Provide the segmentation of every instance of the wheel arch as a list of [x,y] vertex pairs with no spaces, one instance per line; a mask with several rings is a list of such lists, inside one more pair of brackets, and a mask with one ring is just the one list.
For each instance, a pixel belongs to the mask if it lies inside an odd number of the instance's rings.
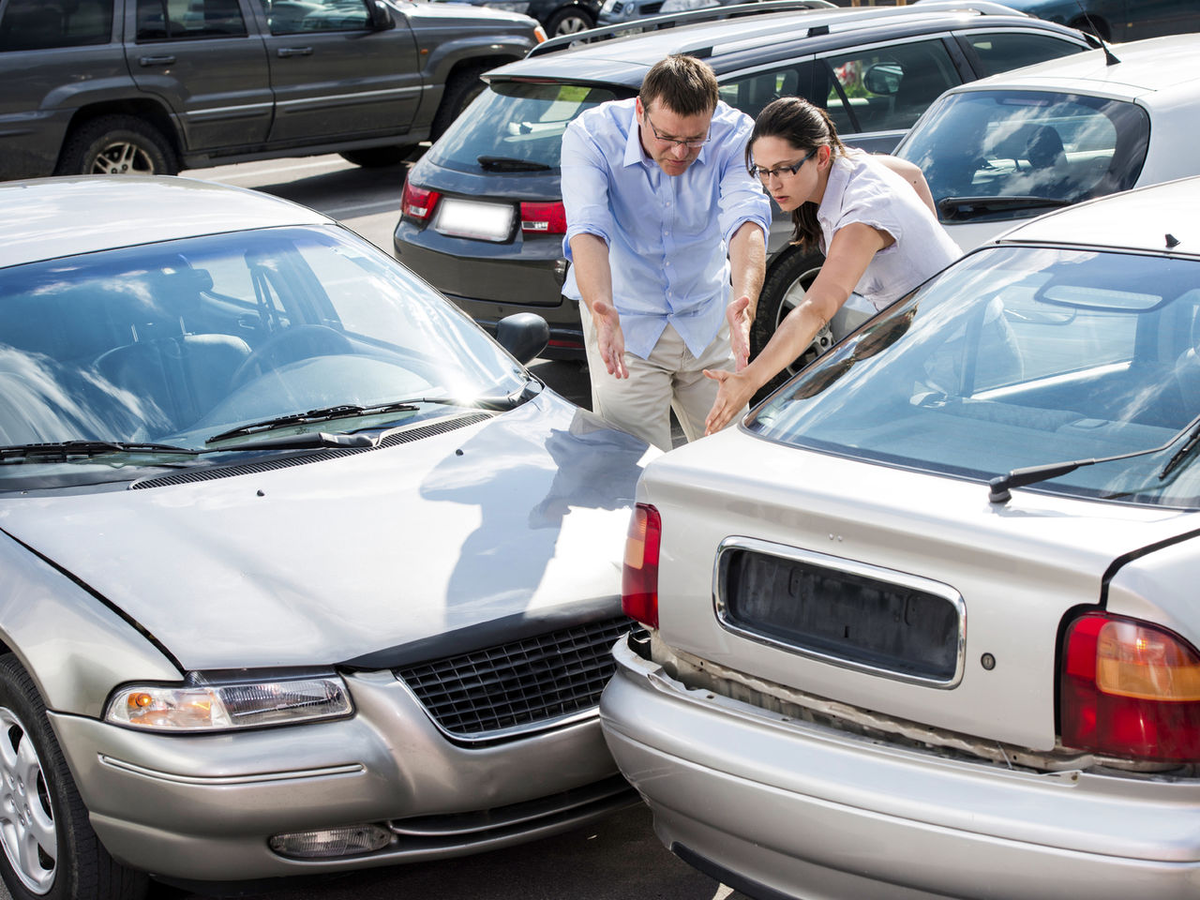
[[77,109],[72,116],[59,150],[57,165],[62,163],[64,151],[72,133],[94,120],[110,115],[126,115],[140,119],[155,127],[168,143],[177,165],[181,164],[184,154],[183,143],[174,118],[166,108],[153,100],[115,100],[90,103]]

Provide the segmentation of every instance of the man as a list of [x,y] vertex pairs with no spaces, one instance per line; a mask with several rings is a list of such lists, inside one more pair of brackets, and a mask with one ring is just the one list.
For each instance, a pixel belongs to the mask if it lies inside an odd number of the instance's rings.
[[749,361],[749,332],[763,278],[771,206],[759,183],[748,175],[744,153],[753,120],[719,100],[716,77],[708,65],[693,57],[674,55],[650,68],[637,99],[607,102],[575,119],[565,131],[562,144],[562,185],[568,225],[563,249],[572,264],[563,293],[580,301],[594,410],[612,423],[663,449],[671,449],[669,409],[674,408],[688,440],[703,436],[705,418],[716,397],[717,383],[703,375],[704,368],[738,371]]

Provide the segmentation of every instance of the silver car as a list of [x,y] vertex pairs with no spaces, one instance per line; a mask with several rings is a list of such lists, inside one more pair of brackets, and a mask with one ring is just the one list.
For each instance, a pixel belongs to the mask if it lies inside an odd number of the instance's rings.
[[780,389],[736,428],[677,449],[645,468],[626,553],[624,609],[646,626],[615,646],[618,668],[600,703],[605,736],[622,770],[653,809],[657,835],[685,861],[756,898],[1013,898],[1195,898],[1200,881],[1200,441],[1200,178],[1112,196],[1046,215],[971,253],[867,323]]
[[[0,868],[13,899],[139,896],[148,874],[182,884],[318,873],[459,855],[574,828],[636,799],[618,773],[601,737],[595,705],[612,668],[609,647],[628,626],[618,603],[623,535],[648,447],[555,395],[466,317],[390,257],[322,215],[266,195],[180,179],[129,176],[17,182],[0,187],[0,627]],[[523,359],[545,344],[545,322],[510,319],[499,339]]]

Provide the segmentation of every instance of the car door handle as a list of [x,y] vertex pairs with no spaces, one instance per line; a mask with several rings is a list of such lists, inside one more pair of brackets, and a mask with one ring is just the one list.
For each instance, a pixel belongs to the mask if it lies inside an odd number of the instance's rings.
[[279,57],[308,56],[312,55],[313,51],[313,47],[304,47],[300,48],[279,48],[277,52]]
[[176,56],[144,56],[139,58],[139,64],[144,67],[169,65],[174,64],[176,60]]

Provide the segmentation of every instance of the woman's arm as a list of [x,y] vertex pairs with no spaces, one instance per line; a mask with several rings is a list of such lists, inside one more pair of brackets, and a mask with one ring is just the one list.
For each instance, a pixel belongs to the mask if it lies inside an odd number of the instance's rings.
[[937,212],[931,191],[921,169],[911,162],[890,155],[878,155],[873,157],[902,178],[911,185],[921,199],[937,219]]
[[720,382],[717,398],[706,420],[706,435],[721,430],[747,404],[753,395],[806,349],[819,331],[843,305],[861,278],[875,253],[894,242],[889,234],[862,223],[854,223],[841,228],[834,236],[820,272],[801,303],[788,314],[757,358],[739,373],[707,369],[704,374]]

